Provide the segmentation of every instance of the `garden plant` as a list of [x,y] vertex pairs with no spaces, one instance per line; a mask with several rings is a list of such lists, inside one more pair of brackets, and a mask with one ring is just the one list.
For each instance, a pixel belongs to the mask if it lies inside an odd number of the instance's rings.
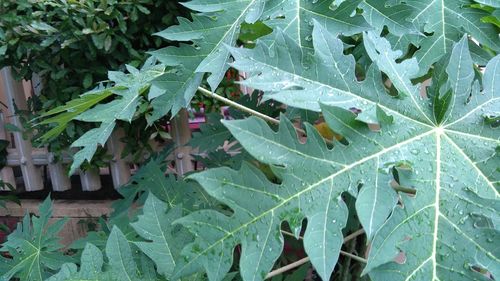
[[[106,79],[108,69],[124,70],[126,63],[137,66],[143,63],[147,57],[146,51],[168,46],[169,43],[152,35],[175,23],[175,17],[184,14],[186,9],[175,1],[136,0],[132,1],[68,1],[54,0],[42,1],[20,0],[2,0],[0,4],[0,67],[10,66],[16,79],[32,79],[37,94],[31,96],[28,102],[30,111],[15,111],[23,117],[25,128],[30,130],[37,145],[46,145],[58,160],[71,143],[93,126],[89,123],[72,122],[60,130],[40,124],[31,129],[33,123],[29,121],[43,113],[63,104],[94,88],[100,82]],[[158,131],[154,126],[137,134],[132,128],[144,121],[138,118],[133,125],[121,124],[125,132],[126,143],[140,139],[145,139],[140,143],[147,148],[147,141],[150,135]],[[102,148],[93,160],[92,165],[103,166],[106,156]],[[135,145],[134,152],[140,153],[140,149]],[[85,163],[84,168],[88,168],[90,163]],[[22,128],[9,128],[17,131]]]
[[[71,144],[77,149],[70,173],[92,158],[100,146],[104,145],[118,122],[130,122],[142,115],[150,126],[163,117],[173,118],[197,96],[204,96],[230,106],[230,119],[212,113],[190,144],[206,154],[200,157],[206,168],[180,177],[165,174],[170,147],[151,157],[120,191],[124,198],[115,202],[112,217],[101,221],[101,229],[73,243],[65,253],[56,236],[65,220],[48,225],[51,214],[50,197],[40,207],[40,216],[27,216],[1,247],[0,271],[4,280],[208,280],[329,280],[418,281],[496,280],[500,279],[500,183],[500,79],[499,0],[265,0],[194,0],[181,3],[191,10],[191,19],[178,18],[178,23],[154,35],[179,44],[148,52],[151,56],[142,67],[127,66],[125,71],[109,70],[108,82],[45,114],[43,122],[63,131],[73,120],[97,124]],[[246,76],[238,82],[256,91],[235,101],[216,94],[228,70]],[[226,140],[236,144],[229,150],[221,148]]]

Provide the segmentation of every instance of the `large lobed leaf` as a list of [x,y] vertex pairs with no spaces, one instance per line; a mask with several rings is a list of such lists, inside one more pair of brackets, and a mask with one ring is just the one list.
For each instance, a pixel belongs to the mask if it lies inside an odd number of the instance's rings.
[[152,90],[149,95],[154,109],[153,115],[148,119],[152,122],[171,111],[173,116],[182,108],[188,106],[202,80],[204,74],[209,73],[207,81],[213,90],[218,86],[229,66],[229,52],[224,45],[234,46],[239,35],[240,25],[244,22],[253,23],[260,19],[266,1],[260,0],[193,0],[182,4],[198,13],[192,14],[192,21],[184,18],[179,18],[179,24],[156,34],[166,39],[182,42],[179,47],[169,47],[152,52],[153,56],[166,65],[176,67],[176,71],[168,72],[156,79]]
[[117,281],[125,280],[132,281],[148,281],[159,280],[153,265],[144,255],[140,255],[137,259],[137,253],[134,254],[126,237],[118,227],[113,227],[106,244],[106,250],[107,262],[105,262],[101,250],[92,244],[87,243],[81,257],[80,267],[73,263],[67,263],[63,264],[60,271],[56,274],[50,277],[47,281]]
[[111,91],[102,90],[102,88],[98,88],[85,94],[76,99],[70,101],[63,106],[58,107],[41,115],[41,118],[47,118],[38,123],[41,124],[56,124],[56,126],[52,128],[40,137],[43,141],[46,141],[57,136],[64,131],[64,130],[72,120],[79,115],[113,94]]
[[138,170],[131,178],[128,183],[120,188],[119,192],[124,198],[114,202],[112,206],[114,210],[110,218],[119,217],[129,212],[130,205],[134,204],[142,205],[150,194],[167,203],[170,209],[181,204],[184,209],[189,211],[197,209],[213,207],[215,203],[204,191],[199,185],[194,182],[187,182],[183,179],[178,179],[173,175],[165,175],[167,169],[166,164],[161,163],[172,150],[168,148],[167,153],[162,153],[149,161]]
[[[462,37],[464,30],[470,33],[481,44],[495,51],[499,50],[497,27],[485,18],[495,16],[486,8],[480,9],[469,0],[382,1],[372,0],[339,1],[325,0],[312,1],[308,0],[283,1],[279,0],[193,0],[182,4],[194,11],[191,19],[179,18],[179,25],[172,26],[156,34],[166,39],[179,42],[179,46],[173,46],[150,52],[169,69],[165,70],[162,66],[145,68],[139,71],[130,67],[131,75],[126,76],[122,73],[111,72],[110,80],[118,79],[114,88],[94,91],[46,115],[59,114],[41,122],[59,124],[42,137],[49,138],[62,131],[67,123],[72,119],[100,123],[98,127],[89,131],[72,145],[81,149],[75,156],[72,172],[85,161],[90,161],[99,145],[103,145],[115,127],[116,120],[129,121],[141,99],[141,91],[146,91],[153,109],[146,117],[149,124],[171,112],[173,117],[181,108],[188,106],[205,74],[212,91],[218,86],[231,62],[230,53],[239,60],[235,66],[247,71],[258,71],[278,67],[277,71],[265,71],[261,82],[272,83],[275,74],[281,69],[293,68],[293,75],[289,75],[288,84],[281,85],[290,91],[277,93],[274,98],[281,101],[293,97],[287,104],[301,108],[319,110],[318,103],[309,98],[309,93],[327,104],[358,104],[361,100],[352,96],[340,99],[317,94],[330,89],[363,95],[374,102],[384,90],[375,66],[368,70],[368,78],[362,83],[354,83],[354,58],[342,56],[343,44],[340,40],[329,40],[320,44],[326,44],[333,50],[324,54],[316,48],[313,56],[315,72],[310,71],[302,60],[308,60],[314,44],[319,44],[319,36],[312,42],[313,25],[320,25],[322,30],[314,32],[328,32],[337,35],[350,36],[373,30],[379,33],[387,29],[392,42],[405,52],[411,44],[419,48],[414,55],[419,67],[407,61],[400,64],[394,60],[407,54],[400,51],[391,53],[391,57],[386,59],[381,55],[369,54],[372,59],[377,57],[380,70],[394,73],[391,78],[403,95],[419,89],[414,86],[401,84],[400,78],[406,79],[419,77],[427,73],[431,65],[443,58],[444,54],[450,52],[453,43]],[[243,59],[247,50],[236,49],[242,23],[254,23],[260,21],[276,30],[280,30],[290,38],[282,39],[269,36],[263,38],[269,47],[282,46],[277,56],[270,56],[262,45],[258,46],[259,52],[251,52],[253,57]],[[474,61],[486,62],[491,55],[469,40]],[[376,122],[377,107],[372,106],[371,110],[365,110],[357,119],[369,122]],[[429,121],[426,116],[416,115],[410,110],[392,107],[405,115],[423,122]],[[116,98],[111,102],[88,109],[112,94]],[[273,83],[259,88],[270,92],[275,91]],[[296,75],[307,78],[298,85],[292,78]],[[266,60],[269,56],[276,59],[270,66]],[[479,2],[496,7],[495,1]],[[380,101],[381,110],[386,106],[389,101]],[[375,40],[364,40],[364,44],[369,45]],[[339,63],[328,65],[333,58]],[[310,91],[294,91],[301,87]],[[356,50],[365,53],[359,45]]]
[[304,47],[311,47],[312,21],[316,20],[322,23],[326,29],[332,32],[352,35],[371,28],[361,15],[350,16],[355,12],[360,1],[349,1],[342,4],[335,11],[330,9],[331,0],[313,1],[302,0],[286,1],[236,0],[219,0],[215,1],[199,0],[194,0],[182,4],[198,13],[192,14],[192,21],[179,17],[179,24],[156,34],[168,40],[182,42],[179,47],[167,47],[150,53],[164,64],[175,68],[156,79],[149,95],[154,110],[149,122],[159,119],[171,110],[173,116],[182,108],[188,106],[190,101],[200,84],[205,73],[209,73],[207,80],[213,91],[218,86],[229,66],[230,61],[229,50],[224,46],[235,46],[240,32],[240,26],[243,22],[254,23],[259,20],[264,20],[266,24],[274,28],[282,28],[290,34]]
[[[275,42],[271,48],[262,44],[252,50],[232,48],[231,51],[236,60],[232,65],[242,71],[259,74],[250,77],[242,83],[264,91],[267,97],[298,108],[316,111],[320,111],[320,102],[327,105],[342,107],[346,109],[355,108],[362,109],[362,113],[357,116],[358,120],[369,123],[378,123],[377,114],[377,104],[384,110],[395,111],[399,112],[401,116],[416,119],[423,122],[430,121],[427,117],[420,114],[421,106],[417,100],[418,89],[410,83],[409,79],[419,69],[414,60],[398,64],[394,60],[401,55],[400,51],[384,53],[384,59],[373,56],[382,71],[391,70],[386,72],[401,91],[400,96],[409,95],[419,110],[415,112],[409,109],[414,105],[408,103],[395,105],[397,100],[388,97],[379,75],[378,67],[372,65],[367,72],[367,77],[364,81],[358,82],[355,74],[355,61],[353,56],[343,54],[343,44],[339,39],[332,37],[328,31],[315,21],[315,27],[313,34],[315,51],[314,55],[304,54],[302,49],[292,39],[282,32],[277,32]],[[390,50],[390,46],[386,40],[370,45],[382,45]],[[367,33],[372,38],[374,33]],[[374,55],[379,51],[373,51]]]
[[[110,136],[118,120],[131,122],[141,99],[144,91],[149,88],[152,80],[156,77],[164,73],[164,66],[156,64],[154,60],[149,59],[140,70],[136,69],[131,66],[127,66],[128,74],[122,72],[112,71],[108,72],[108,78],[115,84],[111,87],[98,89],[85,94],[78,99],[70,102],[66,105],[58,108],[46,114],[60,113],[59,115],[51,118],[44,121],[44,123],[55,122],[60,124],[48,133],[62,130],[61,124],[66,124],[71,119],[87,122],[94,122],[99,123],[99,127],[89,130],[74,142],[70,146],[82,148],[73,156],[73,162],[70,168],[69,174],[71,174],[85,161],[90,161],[95,153],[99,145],[104,145]],[[115,95],[119,97],[105,104],[95,104],[111,95]],[[89,109],[90,105],[95,107]]]
[[[180,108],[188,106],[205,73],[209,74],[207,80],[213,91],[218,86],[229,66],[230,60],[229,52],[223,45],[235,46],[241,23],[254,23],[260,20],[274,29],[281,29],[299,44],[302,50],[311,50],[313,22],[317,22],[331,33],[349,36],[370,30],[382,31],[386,27],[393,37],[393,41],[406,50],[411,44],[419,48],[415,55],[421,67],[415,75],[421,76],[428,72],[429,68],[451,49],[452,43],[462,37],[464,30],[473,35],[478,42],[496,51],[500,50],[498,42],[498,31],[492,23],[484,19],[493,15],[484,9],[478,9],[471,0],[451,0],[447,1],[429,0],[394,1],[364,0],[343,1],[321,0],[293,0],[289,1],[275,0],[264,1],[260,0],[194,0],[182,4],[194,11],[192,21],[179,17],[179,24],[156,34],[166,39],[181,42],[179,47],[168,47],[151,53],[162,62],[174,68],[157,79],[149,95],[154,109],[149,121],[154,121],[171,111],[174,116]],[[478,47],[474,47],[479,60],[491,56]],[[264,38],[272,47],[274,43],[271,37]],[[495,1],[485,1],[486,5],[496,6]]]
[[[486,276],[477,271],[487,271],[495,277],[499,276],[500,256],[494,245],[500,243],[498,228],[499,136],[494,118],[498,117],[500,85],[500,55],[488,62],[483,78],[483,91],[473,76],[473,66],[466,38],[455,44],[446,62],[446,80],[436,76],[427,98],[421,94],[421,86],[412,84],[410,80],[419,67],[415,59],[398,62],[401,52],[392,50],[387,40],[369,32],[364,34],[365,46],[373,63],[364,82],[357,81],[354,74],[354,60],[349,56],[343,55],[341,42],[316,23],[313,34],[314,56],[308,57],[292,39],[279,32],[271,49],[261,44],[253,50],[231,49],[236,68],[254,74],[244,84],[264,91],[268,97],[293,106],[321,111],[329,127],[344,136],[349,145],[338,143],[330,150],[312,126],[306,125],[308,138],[304,144],[298,141],[293,125],[282,116],[279,131],[275,132],[262,120],[255,118],[223,122],[233,135],[251,155],[263,163],[271,165],[281,180],[280,184],[271,184],[262,173],[250,165],[243,165],[240,171],[223,168],[213,169],[190,176],[201,184],[210,195],[228,205],[235,212],[229,216],[213,211],[196,212],[178,220],[198,237],[183,250],[186,258],[177,265],[176,277],[204,269],[210,280],[221,280],[232,266],[234,246],[241,244],[240,272],[244,280],[263,280],[281,253],[284,241],[280,232],[281,222],[287,221],[296,235],[300,233],[303,219],[307,219],[303,246],[323,281],[329,279],[337,260],[348,211],[341,197],[345,191],[357,197],[357,214],[371,241],[368,263],[364,271],[374,280],[486,280]],[[382,70],[391,80],[399,92],[397,96],[386,94],[378,68]],[[393,260],[400,254],[406,258],[402,265]],[[376,123],[381,129],[375,132],[367,125]],[[395,190],[411,191],[409,195]]]
[[143,208],[143,215],[140,215],[138,221],[131,224],[138,234],[145,239],[152,241],[150,242],[134,242],[138,247],[155,262],[158,273],[170,279],[182,246],[191,241],[192,239],[191,235],[184,230],[177,227],[172,227],[172,222],[182,216],[182,207],[178,206],[168,210],[166,203],[158,199],[154,195],[150,194]]
[[334,34],[341,34],[349,36],[372,28],[363,17],[362,15],[356,13],[356,9],[360,4],[361,0],[347,1],[342,3],[333,10],[333,4],[331,0],[321,0],[317,1],[301,0],[293,0],[287,1],[275,0],[271,0],[266,3],[263,16],[266,20],[265,23],[274,28],[280,28],[302,47],[307,48],[311,48],[313,21],[321,23],[325,29]]
[[495,26],[481,19],[491,14],[481,9],[474,8],[475,1],[469,0],[409,0],[407,1],[401,1],[404,9],[411,9],[413,12],[408,17],[399,17],[396,21],[400,24],[406,24],[409,22],[423,34],[418,36],[410,34],[404,34],[397,39],[397,43],[406,42],[410,42],[419,47],[419,50],[414,54],[420,66],[420,75],[425,74],[434,62],[435,63],[445,54],[451,51],[454,42],[458,41],[464,33],[464,31],[472,36],[480,43],[498,52],[500,49],[498,30]]
[[22,280],[42,281],[49,277],[53,271],[57,270],[66,262],[72,258],[65,257],[61,251],[62,247],[57,236],[58,232],[62,229],[66,219],[59,220],[49,225],[49,219],[52,214],[52,204],[49,197],[41,204],[39,209],[40,213],[39,217],[27,215],[23,218],[22,222],[18,223],[17,229],[7,237],[7,241],[3,243],[0,252],[7,252],[12,256],[12,260],[0,256],[0,280],[11,280],[11,278],[19,278]]
[[[277,133],[261,120],[254,118],[223,123],[231,133],[253,157],[270,166],[282,183],[273,185],[255,166],[244,164],[238,172],[228,168],[219,168],[192,175],[209,194],[232,209],[231,216],[214,210],[198,211],[178,220],[195,234],[196,239],[182,250],[184,257],[176,261],[168,254],[169,242],[159,236],[170,233],[165,224],[151,224],[150,218],[171,222],[158,199],[157,208],[144,208],[147,214],[135,225],[148,241],[138,245],[147,250],[155,246],[160,251],[148,253],[155,262],[175,266],[161,269],[164,275],[175,278],[205,271],[210,280],[222,280],[233,265],[233,249],[241,243],[240,271],[244,280],[263,280],[281,253],[283,242],[279,227],[286,220],[297,236],[301,233],[302,221],[307,218],[303,247],[323,280],[329,279],[337,260],[348,213],[342,197],[346,191],[357,198],[356,211],[371,244],[366,272],[375,280],[485,280],[485,270],[498,279],[499,254],[494,245],[499,244],[498,229],[499,136],[498,132],[500,56],[489,61],[483,77],[474,71],[469,39],[463,35],[464,29],[481,43],[495,50],[499,48],[495,27],[483,20],[490,12],[474,8],[469,0],[429,1],[327,1],[195,0],[184,4],[195,11],[193,20],[179,19],[180,24],[158,34],[164,38],[185,43],[157,51],[152,54],[171,69],[161,72],[148,93],[154,109],[150,122],[188,105],[204,74],[208,73],[208,83],[214,90],[230,64],[230,53],[235,60],[233,66],[251,75],[243,84],[265,92],[265,97],[301,109],[321,112],[329,127],[345,138],[330,149],[313,127],[306,124],[307,142],[298,141],[293,124],[283,116]],[[130,121],[142,89],[150,84],[150,79],[134,93],[121,88],[114,92],[122,98],[109,104],[112,110],[102,118],[100,107],[85,113],[81,120],[102,122],[101,127],[91,131],[74,145],[84,147],[76,162],[89,161],[99,143],[103,144],[111,132],[116,119]],[[361,82],[356,77],[354,56],[344,55],[344,43],[336,38],[337,34],[352,35],[363,31],[363,48],[372,63]],[[252,23],[262,19],[277,32],[250,50],[235,47],[241,22]],[[129,255],[130,248],[123,234],[114,230],[108,244],[114,245],[113,251],[127,253],[125,257],[114,256],[116,276],[132,280],[139,278],[137,266]],[[433,69],[432,86],[426,89],[410,80],[425,74],[436,61]],[[410,42],[418,47],[414,58],[402,60]],[[388,77],[396,92],[389,95],[381,77]],[[389,41],[378,36],[385,26],[389,32]],[[397,255],[406,257],[402,265],[393,261]],[[495,7],[494,1],[477,1]],[[390,41],[400,50],[393,51]],[[409,195],[396,190],[409,191]]]
[[[88,236],[73,243],[69,248],[83,250],[79,267],[73,263],[64,263],[59,272],[48,281],[68,280],[171,280],[171,276],[183,246],[192,241],[193,237],[183,227],[172,225],[172,222],[195,209],[215,207],[216,202],[212,199],[194,182],[186,182],[182,179],[177,179],[171,175],[165,175],[165,158],[171,150],[167,149],[155,156],[135,173],[127,185],[120,188],[120,192],[125,198],[113,204],[114,211],[107,224],[102,224],[99,232],[90,232]],[[205,280],[202,273],[186,276],[183,280]],[[136,210],[129,207],[133,205],[142,206]],[[104,250],[107,259],[103,260],[103,256],[100,249]],[[231,280],[233,275],[229,274],[226,280]]]
[[112,280],[112,277],[107,274],[102,272],[102,268],[104,263],[103,256],[100,250],[94,245],[90,243],[86,245],[81,257],[81,265],[79,271],[74,263],[67,263],[63,264],[60,271],[56,274],[52,276],[45,281],[66,281],[77,280],[84,281],[82,280],[91,281],[107,280]]

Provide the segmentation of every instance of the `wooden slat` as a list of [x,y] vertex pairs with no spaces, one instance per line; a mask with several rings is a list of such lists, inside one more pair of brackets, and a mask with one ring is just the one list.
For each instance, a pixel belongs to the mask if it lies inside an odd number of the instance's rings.
[[67,174],[67,169],[63,164],[59,162],[55,162],[55,157],[53,153],[47,153],[48,157],[48,169],[52,186],[53,191],[65,191],[71,189],[71,183],[70,179]]
[[[62,218],[68,218],[67,222],[59,234],[61,238],[61,243],[67,247],[70,243],[85,236],[88,230],[88,222],[96,222],[98,217],[105,216],[109,216],[112,210],[111,206],[112,201],[105,200],[107,201],[67,200],[55,200],[53,203],[53,212],[52,217],[49,223]],[[38,200],[21,200],[21,206],[11,202],[6,202],[6,208],[0,208],[0,217],[6,217],[21,218],[27,213],[39,214],[38,208],[42,201]]]
[[[6,183],[9,183],[14,189],[16,186],[15,179],[12,167],[6,166],[5,167],[1,169],[0,174],[1,179]],[[5,125],[3,112],[0,111],[0,139],[9,140],[10,140],[10,134],[7,134],[7,133],[4,126]],[[0,191],[8,188],[2,187],[0,187]]]
[[113,157],[110,163],[110,171],[112,178],[114,187],[117,188],[127,183],[131,175],[129,166],[125,160],[120,157],[126,145],[119,140],[125,135],[123,129],[117,127],[113,132],[107,144],[108,149]]
[[[34,148],[32,150],[32,155],[33,163],[36,165],[48,165],[50,162],[50,156],[47,152],[46,149]],[[9,166],[20,166],[21,164],[21,157],[17,151],[16,149],[8,149],[7,164]],[[66,164],[71,163],[73,159],[68,155],[63,155],[59,162]]]
[[94,170],[82,171],[79,172],[81,181],[82,189],[84,191],[95,191],[100,189],[101,187],[101,183],[99,171],[98,169]]
[[[20,156],[21,169],[26,190],[30,191],[43,190],[43,183],[40,169],[34,165],[32,157],[32,148],[30,140],[25,140],[21,132],[13,132],[14,138],[15,146]],[[9,107],[10,114],[14,116],[11,118],[12,123],[19,128],[22,128],[21,120],[17,115],[16,117],[14,110],[15,106],[22,110],[27,108],[26,99],[24,92],[22,83],[13,79],[11,73],[10,67],[6,67],[0,70],[1,84],[0,90],[1,88],[7,99],[7,103]]]
[[190,171],[194,171],[194,166],[192,160],[191,151],[191,147],[185,145],[191,140],[191,131],[189,126],[189,122],[187,110],[182,109],[178,114],[172,121],[172,136],[176,146],[176,148],[174,152],[176,167],[177,174],[181,176]]
[[[53,154],[49,153],[46,148],[32,148],[30,140],[24,140],[21,133],[17,132],[14,135],[14,148],[8,148],[7,167],[0,172],[1,178],[14,185],[15,183],[12,167],[20,166],[22,171],[24,183],[27,191],[34,191],[43,189],[42,170],[40,166],[47,166],[54,191],[64,191],[71,188],[71,180],[66,174],[66,164],[73,162],[70,154],[65,154],[57,162],[53,161]],[[0,73],[0,100],[8,104],[9,110],[14,109],[14,104],[20,109],[27,109],[26,99],[34,93],[38,95],[42,86],[40,79],[31,81],[19,82],[12,79],[10,68],[3,68]],[[183,110],[172,122],[173,137],[178,146],[174,154],[169,156],[176,161],[177,174],[182,175],[194,169],[191,154],[191,148],[184,145],[191,139],[191,132],[189,127],[187,110]],[[108,149],[114,156],[104,174],[111,174],[115,188],[125,184],[129,179],[131,174],[130,165],[130,157],[120,158],[125,145],[119,141],[124,132],[116,130],[107,145]],[[101,188],[100,173],[102,175],[102,171],[79,172],[83,190],[88,191],[93,191]],[[13,124],[18,127],[22,127],[20,120],[13,112],[9,112]],[[7,139],[10,135],[3,131],[3,137]],[[33,88],[32,83],[37,83],[37,88]]]

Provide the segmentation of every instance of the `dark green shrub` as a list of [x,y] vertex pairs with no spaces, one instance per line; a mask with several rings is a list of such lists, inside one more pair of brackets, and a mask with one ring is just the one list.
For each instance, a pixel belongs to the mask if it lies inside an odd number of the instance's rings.
[[[50,1],[7,0],[0,2],[0,61],[0,67],[12,66],[16,79],[31,79],[34,73],[41,75],[43,87],[41,94],[30,101],[31,109],[36,112],[45,111],[65,103],[94,87],[97,82],[107,79],[107,70],[112,69],[124,69],[124,63],[138,66],[145,60],[146,51],[165,46],[169,42],[151,35],[175,23],[175,16],[182,13],[182,7],[175,1],[134,0],[128,1],[102,1],[98,0],[74,1],[48,0]],[[52,151],[63,149],[90,127],[81,124],[67,126],[66,132],[50,142]],[[41,133],[49,128],[40,128]]]

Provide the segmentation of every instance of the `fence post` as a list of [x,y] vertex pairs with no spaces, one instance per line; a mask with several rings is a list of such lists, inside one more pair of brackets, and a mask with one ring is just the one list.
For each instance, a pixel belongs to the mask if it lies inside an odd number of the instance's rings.
[[176,167],[177,174],[181,176],[190,171],[194,170],[194,166],[192,162],[191,151],[191,147],[185,145],[191,140],[191,131],[189,126],[189,122],[188,113],[186,109],[182,109],[177,116],[173,118],[171,125],[172,136],[175,143],[176,148],[174,152]]
[[[66,174],[66,167],[61,162],[63,161],[57,162],[55,160],[55,154],[46,150],[45,151],[47,158],[47,163],[49,175],[52,185],[52,190],[62,192],[71,189],[71,183],[70,179]],[[34,73],[31,79],[31,86],[32,92],[35,96],[39,96],[43,87],[42,80],[38,74]]]
[[62,164],[55,161],[55,157],[53,153],[48,153],[48,169],[52,185],[52,189],[55,191],[65,191],[71,189],[71,183],[70,179],[67,175],[65,167]]
[[88,170],[84,171],[80,170],[79,174],[80,176],[82,188],[83,191],[95,191],[100,189],[101,187],[100,174],[100,170],[98,169],[91,169],[93,170]]
[[[12,168],[6,165],[7,166],[4,166],[0,172],[0,176],[2,181],[6,183],[9,183],[14,189],[16,186],[14,174]],[[10,140],[10,134],[7,134],[4,125],[5,125],[4,116],[3,112],[1,110],[0,112],[0,139]],[[0,190],[7,190],[7,188],[0,188]]]
[[113,132],[107,144],[108,149],[111,154],[113,158],[110,162],[110,171],[113,182],[114,187],[117,188],[128,182],[131,174],[129,165],[127,164],[125,160],[121,158],[121,155],[125,146],[126,145],[119,140],[124,136],[124,132],[122,128],[116,128]]
[[[43,190],[43,182],[40,169],[34,165],[32,155],[32,148],[30,140],[24,140],[21,132],[14,132],[15,149],[19,152],[21,165],[21,169],[25,186],[27,191]],[[27,105],[22,83],[13,79],[12,76],[10,67],[6,67],[0,70],[0,76],[3,81],[3,91],[6,95],[8,107],[11,114],[13,115],[12,122],[17,128],[23,128],[19,116],[15,115],[14,104],[20,109],[27,109]]]

